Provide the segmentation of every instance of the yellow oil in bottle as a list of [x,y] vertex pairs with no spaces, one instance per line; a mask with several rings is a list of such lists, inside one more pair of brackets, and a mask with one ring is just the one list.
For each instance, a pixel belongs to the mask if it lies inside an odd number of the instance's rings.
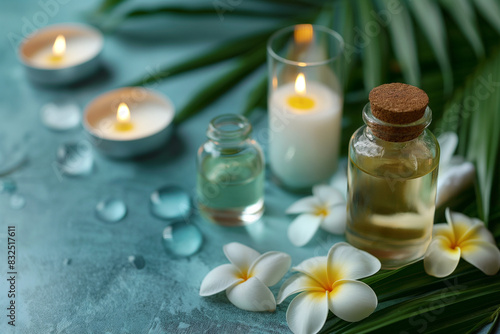
[[420,158],[412,154],[413,159],[400,159],[380,157],[376,159],[364,156],[359,156],[356,164],[350,157],[348,172],[348,218],[346,236],[348,241],[356,247],[367,251],[379,258],[384,269],[393,269],[421,258],[424,254],[431,239],[435,207],[436,185],[438,166],[438,159]]

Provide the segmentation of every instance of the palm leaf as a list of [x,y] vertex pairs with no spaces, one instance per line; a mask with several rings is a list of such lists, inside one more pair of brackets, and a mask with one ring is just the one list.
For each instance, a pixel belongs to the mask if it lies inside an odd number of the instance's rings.
[[478,29],[476,19],[473,8],[468,0],[441,0],[441,2],[444,6],[454,18],[458,26],[462,31],[466,37],[469,41],[475,52],[478,57],[484,57],[484,48],[480,38]]
[[443,74],[444,84],[444,90],[446,94],[450,94],[453,87],[453,75],[447,49],[447,39],[443,16],[439,7],[435,1],[427,0],[411,1],[407,0],[413,11],[417,21],[428,40],[434,52]]
[[336,31],[344,38],[344,55],[343,53],[344,60],[344,71],[342,78],[344,88],[346,89],[351,70],[355,62],[356,52],[354,40],[354,30],[353,28],[355,25],[353,8],[349,0],[343,0],[335,3],[336,5],[333,9],[334,18],[332,28]]
[[205,7],[197,6],[199,7],[176,6],[161,6],[163,7],[142,8],[138,8],[125,14],[121,19],[144,17],[156,15],[179,15],[196,16],[211,15],[223,18],[222,14],[243,17],[270,17],[268,18],[287,17],[291,14],[287,11],[273,12],[240,8],[232,11],[228,10],[223,12],[214,6]]
[[411,19],[408,10],[400,0],[383,0],[383,3],[387,6],[391,6],[391,2],[397,1],[400,2],[399,7],[400,8],[399,12],[394,12],[388,26],[392,41],[392,46],[397,59],[401,65],[403,74],[406,82],[413,85],[418,86],[420,85],[420,71],[417,56],[417,49],[412,25],[411,24]]
[[[362,53],[364,77],[363,76],[365,89],[367,91],[379,85],[383,82],[382,76],[383,70],[382,44],[381,35],[377,34],[373,36],[369,36],[362,30],[358,32],[358,37],[364,36],[365,40],[362,46]],[[370,14],[374,12],[374,8],[371,1],[356,1],[358,17],[360,21],[359,26],[363,29],[368,25],[374,21]]]
[[245,37],[236,39],[222,44],[209,51],[171,66],[167,66],[153,73],[148,73],[145,77],[128,85],[130,86],[137,86],[155,83],[167,78],[171,78],[178,74],[183,73],[232,58],[242,54],[262,45],[262,41],[267,39],[275,30],[275,29],[262,32]]
[[500,51],[498,51],[475,72],[466,83],[464,89],[458,92],[453,104],[445,111],[444,119],[451,119],[459,117],[461,122],[459,133],[461,143],[467,143],[462,152],[476,165],[478,185],[477,194],[481,219],[487,222],[489,217],[492,188],[495,174],[498,170],[499,158],[498,151],[500,143],[500,133],[498,129],[500,125],[500,84],[492,73],[500,73]]
[[475,5],[482,14],[500,34],[500,6],[498,1],[492,0],[474,0]]
[[178,124],[189,118],[224,94],[233,87],[244,77],[253,71],[264,63],[266,58],[266,51],[262,48],[257,48],[257,49],[238,58],[236,65],[228,72],[218,77],[215,81],[208,84],[192,97],[188,104],[178,112],[175,118],[175,122]]

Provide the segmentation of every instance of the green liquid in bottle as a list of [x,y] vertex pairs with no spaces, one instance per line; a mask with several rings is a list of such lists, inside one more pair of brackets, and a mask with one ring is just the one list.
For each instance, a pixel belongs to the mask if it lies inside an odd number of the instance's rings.
[[260,218],[263,212],[264,169],[260,160],[256,158],[256,151],[240,152],[235,151],[232,155],[227,155],[223,158],[210,156],[205,157],[201,163],[197,179],[197,185],[198,205],[203,216],[210,220],[226,225],[242,225]]

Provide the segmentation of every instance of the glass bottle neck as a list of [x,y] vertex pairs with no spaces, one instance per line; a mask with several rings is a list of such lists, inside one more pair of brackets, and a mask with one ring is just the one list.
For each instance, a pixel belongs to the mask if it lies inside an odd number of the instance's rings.
[[207,132],[207,136],[215,145],[222,146],[235,146],[243,142],[248,139],[251,132],[251,125],[245,117],[237,114],[226,114],[214,118],[209,124]]
[[431,108],[427,107],[423,116],[414,122],[406,124],[394,124],[383,121],[374,116],[372,112],[370,103],[367,103],[363,109],[363,113],[362,114],[364,123],[366,124],[369,135],[368,137],[373,136],[386,141],[395,142],[404,142],[412,140],[418,137],[429,125],[432,119],[432,113]]

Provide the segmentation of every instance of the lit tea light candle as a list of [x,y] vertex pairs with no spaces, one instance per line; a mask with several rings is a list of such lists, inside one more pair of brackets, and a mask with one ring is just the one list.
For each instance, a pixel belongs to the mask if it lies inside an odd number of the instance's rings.
[[98,97],[89,104],[84,112],[83,125],[90,137],[96,149],[109,156],[119,158],[128,158],[148,153],[158,149],[166,144],[171,132],[172,124],[175,113],[174,107],[170,100],[164,96],[151,90],[137,87],[126,87],[106,93]]
[[55,40],[52,49],[52,54],[48,57],[48,61],[51,63],[59,63],[64,59],[64,55],[66,50],[66,41],[63,35],[58,35]]
[[269,104],[270,126],[270,140],[269,144],[270,162],[272,170],[279,181],[289,188],[298,189],[308,188],[317,183],[327,181],[336,168],[339,143],[339,133],[341,129],[342,100],[341,96],[322,83],[314,81],[306,81],[304,73],[299,73],[294,81],[280,86],[271,94]]
[[129,107],[128,108],[127,104],[123,102],[119,104],[117,112],[117,121],[115,124],[115,130],[120,132],[125,131],[129,131],[133,129],[133,124],[131,123],[131,119]]
[[28,76],[37,83],[58,85],[71,83],[82,79],[94,73],[98,68],[100,64],[99,59],[103,46],[103,36],[99,31],[89,26],[80,24],[62,24],[45,27],[39,30],[26,38],[21,44],[19,50],[19,57],[26,69]]

